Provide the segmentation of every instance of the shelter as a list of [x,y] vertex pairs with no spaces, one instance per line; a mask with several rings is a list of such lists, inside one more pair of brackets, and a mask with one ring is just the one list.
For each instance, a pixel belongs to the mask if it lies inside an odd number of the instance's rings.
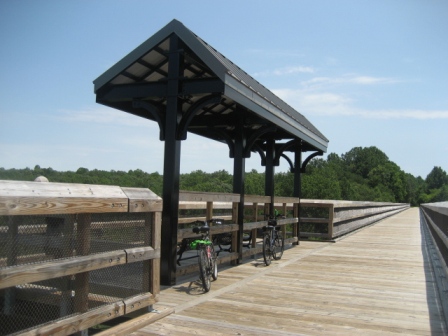
[[[175,284],[178,214],[181,141],[187,139],[188,132],[229,145],[229,157],[234,159],[233,192],[241,195],[240,207],[244,206],[244,184],[245,160],[254,152],[260,155],[262,165],[266,167],[265,195],[274,196],[274,167],[279,165],[280,158],[284,157],[289,163],[295,178],[294,195],[300,197],[300,174],[310,159],[327,151],[328,139],[302,115],[275,95],[177,20],[173,20],[122,59],[94,81],[96,102],[157,122],[160,129],[160,140],[165,142],[164,167],[163,176],[164,180],[163,191],[161,276],[162,285]],[[302,152],[313,152],[302,162]],[[286,151],[294,154],[293,161],[287,156]],[[241,225],[243,211],[239,211]],[[242,241],[242,224],[239,241]]]

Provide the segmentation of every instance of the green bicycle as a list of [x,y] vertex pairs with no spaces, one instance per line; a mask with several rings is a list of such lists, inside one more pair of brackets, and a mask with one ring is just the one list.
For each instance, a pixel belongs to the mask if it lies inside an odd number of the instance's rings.
[[204,291],[207,292],[211,289],[211,278],[216,281],[218,277],[218,272],[217,265],[216,261],[217,257],[214,247],[209,235],[210,229],[207,221],[197,221],[203,225],[202,226],[194,227],[193,232],[198,234],[202,234],[201,239],[197,239],[190,242],[190,248],[196,250],[197,250],[200,278]]

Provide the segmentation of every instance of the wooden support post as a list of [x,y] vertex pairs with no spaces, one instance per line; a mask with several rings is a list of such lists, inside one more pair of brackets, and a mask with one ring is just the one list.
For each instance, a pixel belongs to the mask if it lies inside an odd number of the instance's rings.
[[270,196],[271,202],[270,200],[269,214],[274,217],[274,185],[275,165],[274,161],[276,153],[275,152],[275,139],[271,138],[266,141],[266,156],[265,179],[265,196]]
[[163,128],[165,137],[164,154],[163,197],[163,209],[162,216],[163,224],[162,228],[161,263],[161,283],[165,285],[171,286],[176,284],[177,237],[178,225],[179,195],[180,162],[181,154],[181,142],[178,138],[178,125],[182,111],[182,101],[179,97],[180,93],[180,80],[183,76],[183,53],[182,44],[179,38],[175,34],[170,37],[167,90],[166,111]]

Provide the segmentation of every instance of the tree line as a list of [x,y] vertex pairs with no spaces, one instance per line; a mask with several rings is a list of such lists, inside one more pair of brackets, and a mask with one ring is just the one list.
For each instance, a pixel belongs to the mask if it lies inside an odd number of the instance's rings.
[[[440,167],[434,167],[424,180],[421,176],[416,177],[401,170],[399,166],[388,159],[385,153],[375,147],[356,147],[341,156],[334,153],[329,154],[326,159],[318,158],[312,159],[306,168],[306,173],[302,175],[302,197],[309,199],[322,199],[410,203],[412,207],[424,203],[448,201],[448,174]],[[62,172],[36,165],[33,169],[8,169],[0,168],[0,179],[11,180],[33,181],[37,176],[45,176],[52,182],[96,184],[149,188],[158,195],[162,197],[163,176],[157,172],[147,173],[139,169],[126,171],[118,171],[90,170],[82,167],[75,171],[66,171]],[[198,170],[180,175],[180,189],[183,190],[232,193],[233,189],[233,177],[229,172],[222,170],[210,173]],[[253,170],[245,174],[245,194],[264,195],[265,174]],[[274,175],[275,189],[275,196],[293,196],[294,177],[292,173],[282,172]]]

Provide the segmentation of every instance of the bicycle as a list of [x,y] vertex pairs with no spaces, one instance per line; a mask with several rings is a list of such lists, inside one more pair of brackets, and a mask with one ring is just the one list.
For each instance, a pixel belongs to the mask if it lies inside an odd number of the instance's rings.
[[200,278],[204,291],[207,292],[211,289],[211,278],[216,281],[218,277],[218,272],[217,265],[216,261],[217,257],[214,247],[209,235],[210,227],[207,221],[196,221],[203,224],[202,226],[194,227],[193,232],[198,234],[201,233],[201,239],[196,239],[190,242],[190,248],[196,250],[197,250]]
[[276,215],[275,218],[268,216],[268,225],[263,227],[263,240],[262,244],[263,250],[263,256],[266,266],[270,266],[272,259],[278,260],[282,257],[284,249],[284,239],[282,234],[280,231],[281,227],[277,225],[277,218],[282,215]]

